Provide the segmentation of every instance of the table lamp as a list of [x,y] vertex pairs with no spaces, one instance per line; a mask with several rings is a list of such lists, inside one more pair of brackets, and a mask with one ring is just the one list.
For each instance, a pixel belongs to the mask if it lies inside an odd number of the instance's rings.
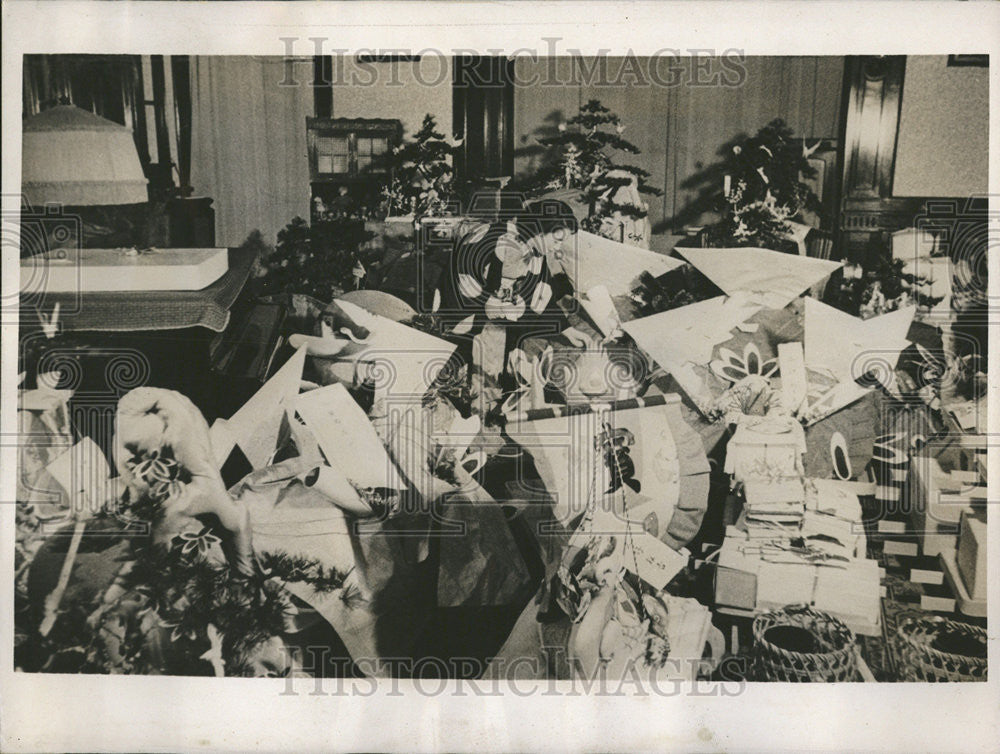
[[22,191],[31,206],[39,207],[51,202],[71,206],[118,205],[144,203],[148,201],[147,184],[130,129],[72,105],[58,105],[25,120],[23,124],[22,159]]
[[[147,182],[130,129],[72,105],[57,105],[23,121],[22,164],[22,192],[27,203],[42,219],[27,215],[41,229],[25,234],[25,214],[22,210],[22,259],[40,253],[44,261],[22,262],[22,276],[40,277],[36,267],[43,264],[45,293],[86,292],[131,292],[149,290],[201,290],[217,280],[228,268],[227,249],[148,249],[140,253],[134,236],[125,243],[114,244],[114,248],[93,248],[80,230],[80,223],[107,222],[125,205],[148,205]],[[64,215],[77,223],[77,235],[50,233],[54,215],[42,206],[56,203],[72,210]],[[148,208],[142,207],[140,216],[125,217],[143,225],[147,220]],[[87,209],[113,206],[108,215]],[[35,247],[26,249],[26,234]]]

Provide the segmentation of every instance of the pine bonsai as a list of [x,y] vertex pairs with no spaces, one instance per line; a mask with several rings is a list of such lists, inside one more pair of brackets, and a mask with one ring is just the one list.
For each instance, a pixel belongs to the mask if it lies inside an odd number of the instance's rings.
[[791,229],[788,222],[804,210],[820,211],[819,200],[804,179],[812,178],[817,174],[807,161],[808,154],[800,142],[793,140],[793,133],[781,119],[775,119],[751,137],[743,137],[724,146],[722,162],[707,169],[683,184],[688,188],[700,186],[700,195],[691,205],[688,213],[710,211],[721,212],[722,220],[706,229],[708,243],[713,246],[748,246],[778,248],[786,242],[785,236]]
[[392,172],[392,182],[384,191],[386,215],[413,215],[417,221],[422,217],[447,214],[455,200],[453,186],[453,170],[450,160],[456,149],[437,128],[435,118],[427,113],[420,128],[411,140],[397,147],[386,156]]
[[625,129],[619,117],[593,98],[580,107],[578,114],[559,126],[559,134],[538,140],[551,151],[542,168],[528,181],[527,192],[536,195],[558,189],[575,189],[580,191],[580,200],[588,208],[588,215],[581,225],[588,231],[599,232],[607,228],[606,221],[621,217],[639,220],[647,217],[648,207],[643,203],[620,201],[619,189],[634,184],[642,194],[661,195],[661,190],[646,183],[650,174],[637,166],[616,161],[615,153],[639,154],[641,150],[621,136]]
[[362,258],[361,249],[363,243],[375,234],[365,230],[362,222],[348,219],[341,219],[319,222],[311,226],[301,217],[296,217],[277,234],[277,247],[261,259],[261,275],[257,281],[258,291],[261,296],[289,293],[307,294],[325,302],[355,287],[355,271],[359,262],[365,267],[371,260]]

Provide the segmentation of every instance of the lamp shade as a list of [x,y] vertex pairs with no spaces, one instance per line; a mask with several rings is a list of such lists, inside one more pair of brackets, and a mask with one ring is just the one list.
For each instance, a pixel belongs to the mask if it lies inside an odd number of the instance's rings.
[[59,105],[26,119],[23,124],[22,159],[22,190],[29,203],[36,206],[52,203],[74,206],[133,204],[148,202],[147,183],[136,149],[131,131],[123,126],[71,105]]

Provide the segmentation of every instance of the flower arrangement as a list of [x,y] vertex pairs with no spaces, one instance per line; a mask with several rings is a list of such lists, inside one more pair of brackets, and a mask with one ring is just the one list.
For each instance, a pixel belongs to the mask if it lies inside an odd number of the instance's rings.
[[905,272],[903,260],[889,258],[885,251],[872,247],[867,254],[865,266],[851,265],[845,269],[838,289],[829,293],[829,303],[843,310],[866,319],[897,310],[913,304],[930,309],[943,299],[925,294],[921,290],[927,283],[926,277]]

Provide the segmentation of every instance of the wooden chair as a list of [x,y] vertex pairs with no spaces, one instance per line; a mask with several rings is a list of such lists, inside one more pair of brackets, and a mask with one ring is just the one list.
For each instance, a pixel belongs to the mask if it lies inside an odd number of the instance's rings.
[[[833,243],[832,234],[828,231],[816,229],[810,231],[806,239],[806,246],[807,256],[820,259],[828,260],[832,257]],[[819,300],[823,300],[825,290],[830,278],[827,278],[814,285],[808,294]]]
[[810,231],[806,239],[806,246],[807,256],[827,260],[831,258],[833,247],[833,241],[832,234],[828,231],[816,229]]

